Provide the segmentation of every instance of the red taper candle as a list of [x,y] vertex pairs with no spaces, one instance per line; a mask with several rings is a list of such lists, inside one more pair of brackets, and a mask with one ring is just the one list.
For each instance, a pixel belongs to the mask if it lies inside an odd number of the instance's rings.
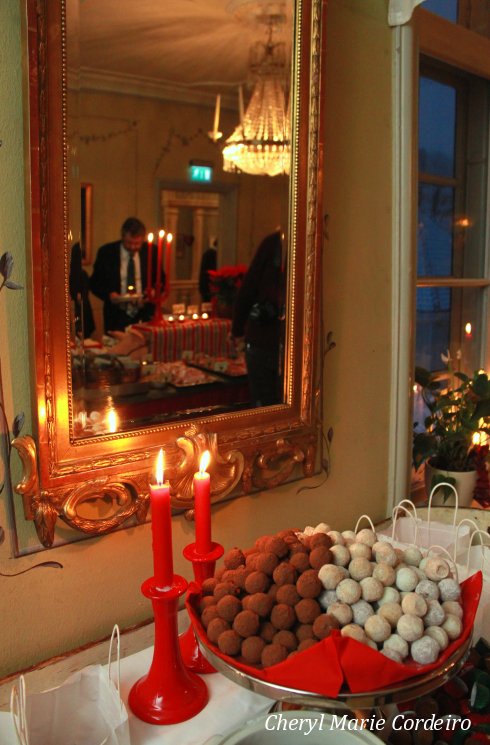
[[172,233],[168,233],[166,238],[165,269],[166,276],[165,285],[165,290],[164,294],[167,298],[170,290],[170,283],[171,261],[171,246],[173,239]]
[[196,553],[201,554],[206,554],[210,552],[212,547],[211,542],[211,513],[210,490],[210,475],[206,470],[210,461],[210,455],[209,451],[205,451],[202,455],[198,472],[194,475],[193,488],[194,492],[195,522],[196,539],[195,543]]
[[147,237],[147,295],[149,299],[151,297],[152,283],[152,257],[153,237],[153,233],[149,233]]
[[156,290],[157,298],[161,298],[161,278],[162,268],[163,246],[163,240],[165,232],[162,228],[158,233],[157,256],[156,279]]
[[164,460],[163,449],[160,449],[155,468],[155,484],[150,484],[150,492],[152,515],[152,539],[155,587],[160,588],[172,586],[173,578],[172,535],[171,521],[170,490],[169,482],[164,482]]

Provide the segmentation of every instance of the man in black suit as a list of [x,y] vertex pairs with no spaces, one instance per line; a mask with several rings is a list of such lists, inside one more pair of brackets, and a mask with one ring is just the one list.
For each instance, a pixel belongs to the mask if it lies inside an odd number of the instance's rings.
[[[90,282],[90,288],[94,295],[103,300],[104,331],[124,330],[130,324],[150,320],[154,313],[154,303],[145,295],[147,288],[148,248],[145,225],[137,218],[131,217],[126,219],[121,228],[121,240],[102,245],[98,250]],[[157,248],[152,245],[152,285],[155,285]],[[121,302],[121,296],[133,295],[136,299]],[[162,270],[162,290],[165,285],[165,277]]]

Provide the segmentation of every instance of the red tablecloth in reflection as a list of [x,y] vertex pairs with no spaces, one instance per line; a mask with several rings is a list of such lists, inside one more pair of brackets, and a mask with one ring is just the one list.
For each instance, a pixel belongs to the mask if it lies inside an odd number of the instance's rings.
[[182,359],[182,353],[189,350],[195,353],[203,353],[213,357],[228,357],[235,352],[234,345],[228,340],[231,329],[231,321],[227,319],[211,319],[203,320],[194,320],[176,321],[170,322],[163,320],[158,325],[146,324],[138,324],[138,330],[150,336],[150,349],[155,361],[170,362]]

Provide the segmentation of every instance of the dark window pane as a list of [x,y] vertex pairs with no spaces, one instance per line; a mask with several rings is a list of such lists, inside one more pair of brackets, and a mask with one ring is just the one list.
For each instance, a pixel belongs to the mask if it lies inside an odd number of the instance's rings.
[[453,223],[454,201],[454,188],[424,184],[419,184],[419,191],[417,270],[418,276],[451,276],[453,267]]
[[444,367],[441,357],[441,353],[446,353],[450,343],[451,301],[451,290],[447,288],[438,288],[418,288],[416,306],[416,365],[431,370],[439,370]]
[[455,165],[456,96],[456,88],[422,76],[420,80],[419,97],[419,170],[423,173],[428,173],[449,177],[454,175]]
[[455,23],[457,22],[458,12],[458,0],[426,0],[422,7],[427,10],[444,18]]

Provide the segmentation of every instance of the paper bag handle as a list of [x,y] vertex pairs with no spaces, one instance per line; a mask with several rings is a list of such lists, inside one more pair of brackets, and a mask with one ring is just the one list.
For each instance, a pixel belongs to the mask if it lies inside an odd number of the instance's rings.
[[456,580],[459,585],[459,577],[457,565],[446,548],[438,544],[434,544],[427,549],[426,558],[430,558],[430,552],[436,549],[438,550],[433,552],[439,554],[443,553],[444,557],[448,562],[454,573]]
[[[116,646],[117,654],[116,660],[117,664],[116,687],[118,693],[120,698],[120,633],[119,626],[115,623],[111,636],[109,648],[108,663],[108,677],[111,682],[112,648],[113,650],[114,637],[117,637],[117,648]],[[122,706],[122,699],[121,704]]]
[[[463,525],[467,524],[472,525],[475,531],[479,530],[478,526],[475,521],[469,518],[463,518],[458,524],[454,544],[453,557],[453,561],[456,562],[457,552],[459,539],[460,529]],[[470,541],[469,546],[471,546],[471,536]],[[469,551],[468,556],[469,558]]]
[[430,546],[431,540],[431,513],[432,501],[435,491],[441,487],[446,486],[450,487],[454,491],[455,497],[455,503],[453,523],[453,529],[456,524],[456,519],[459,507],[459,500],[458,493],[454,485],[447,482],[442,482],[435,485],[432,489],[430,493],[428,505],[428,542]]
[[18,685],[14,685],[11,692],[10,702],[11,716],[17,736],[20,745],[29,745],[29,736],[27,724],[26,709],[26,692],[25,679],[22,674],[19,678]]
[[368,522],[372,529],[373,533],[376,533],[373,522],[372,521],[369,515],[365,514],[362,514],[358,519],[355,526],[354,532],[357,534],[359,525],[361,521],[365,518]]
[[[471,535],[467,553],[466,572],[468,576],[469,571],[470,553],[470,549],[472,546],[473,539],[476,534],[481,536],[485,536],[490,539],[489,534],[484,530],[477,528]],[[485,561],[485,557],[483,549],[485,545],[480,537],[481,555],[481,569],[482,571]]]
[[[391,541],[396,540],[395,538],[396,526],[399,515],[398,510],[400,510],[406,514],[413,522],[414,528],[413,545],[417,545],[418,526],[417,522],[416,511],[415,505],[409,499],[404,499],[398,504],[393,507],[392,512],[392,530]],[[414,511],[413,515],[404,505],[404,503],[408,504],[413,507]]]

